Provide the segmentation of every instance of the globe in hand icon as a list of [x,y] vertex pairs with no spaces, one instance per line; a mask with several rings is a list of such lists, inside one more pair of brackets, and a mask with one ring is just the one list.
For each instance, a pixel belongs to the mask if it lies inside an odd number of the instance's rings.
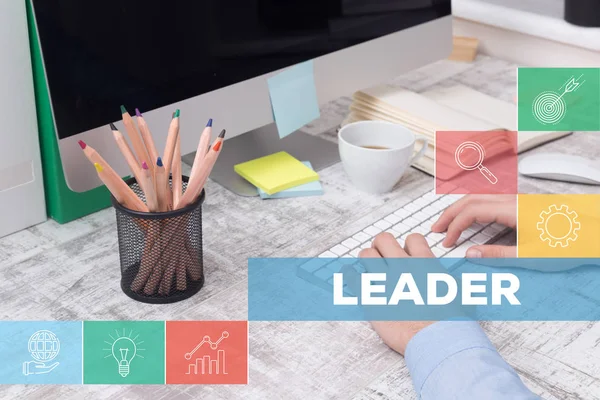
[[23,362],[23,375],[42,374],[47,373],[53,370],[60,363],[56,362],[51,365],[44,364],[51,361],[59,355],[60,347],[60,342],[58,338],[53,332],[46,330],[41,330],[34,333],[30,338],[28,342],[28,349],[31,356],[35,361]]

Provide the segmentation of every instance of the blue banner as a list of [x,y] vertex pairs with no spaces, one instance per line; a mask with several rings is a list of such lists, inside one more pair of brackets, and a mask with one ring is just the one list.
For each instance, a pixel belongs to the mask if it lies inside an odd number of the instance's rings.
[[283,258],[279,259],[248,259],[248,312],[250,321],[346,321],[369,320],[422,320],[433,321],[457,319],[528,321],[600,320],[600,259],[555,258],[499,259],[480,260],[487,265],[475,264],[464,259],[407,258],[397,259],[300,259]]

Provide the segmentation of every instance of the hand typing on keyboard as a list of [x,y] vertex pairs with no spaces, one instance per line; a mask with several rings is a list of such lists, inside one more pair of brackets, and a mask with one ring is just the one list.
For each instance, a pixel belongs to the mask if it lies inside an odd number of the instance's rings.
[[[376,236],[372,243],[372,247],[364,249],[360,251],[359,257],[364,258],[404,258],[408,257],[429,258],[435,257],[427,241],[421,234],[411,234],[406,237],[404,249],[402,248],[394,236],[389,233],[385,232]],[[428,321],[372,321],[371,324],[373,328],[387,346],[399,353],[403,355],[407,345],[414,335],[427,326],[433,323]]]
[[[517,212],[516,195],[467,195],[448,207],[431,227],[431,231],[439,233],[446,232],[446,236],[442,243],[444,247],[455,246],[463,234],[474,225],[479,224],[483,225],[491,223],[498,223],[514,229],[516,225]],[[474,236],[473,245],[466,250],[466,258],[513,258],[517,256],[517,251],[515,246],[486,245],[478,243]]]

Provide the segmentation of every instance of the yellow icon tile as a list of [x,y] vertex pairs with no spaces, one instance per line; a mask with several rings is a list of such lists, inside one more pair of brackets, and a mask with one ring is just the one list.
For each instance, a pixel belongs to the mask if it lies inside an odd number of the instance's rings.
[[576,258],[591,258],[600,257],[600,195],[534,194],[536,195],[518,195],[518,257]]

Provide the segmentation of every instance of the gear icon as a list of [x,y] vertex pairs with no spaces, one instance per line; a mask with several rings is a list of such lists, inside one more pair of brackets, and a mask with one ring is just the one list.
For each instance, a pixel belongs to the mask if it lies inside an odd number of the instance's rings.
[[[554,204],[547,209],[542,211],[539,216],[540,220],[537,224],[537,228],[540,232],[540,240],[548,242],[549,246],[555,248],[558,246],[563,247],[568,247],[569,242],[577,240],[578,236],[577,232],[581,229],[581,224],[577,221],[578,215],[576,211],[570,210],[568,206],[563,204],[559,207]],[[549,224],[552,220],[553,232],[550,232]],[[560,229],[555,229],[558,224]]]

